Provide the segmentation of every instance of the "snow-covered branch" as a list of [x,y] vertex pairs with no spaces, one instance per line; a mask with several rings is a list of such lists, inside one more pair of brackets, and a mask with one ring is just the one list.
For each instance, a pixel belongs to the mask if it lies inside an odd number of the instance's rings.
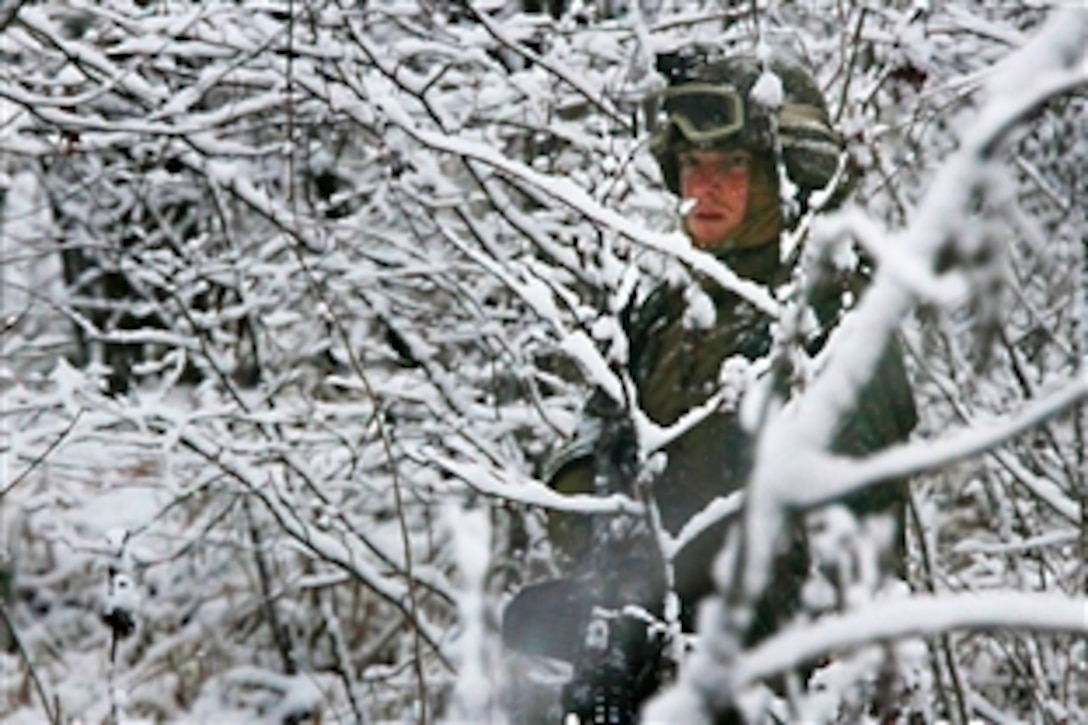
[[[1073,8],[1057,11],[1029,43],[992,71],[986,101],[965,133],[959,148],[937,172],[928,190],[901,233],[882,232],[877,224],[854,221],[824,231],[859,230],[871,247],[910,258],[910,272],[886,263],[895,258],[886,252],[871,285],[857,307],[834,332],[826,349],[826,363],[806,390],[769,418],[761,430],[746,502],[739,558],[733,562],[734,582],[724,582],[729,600],[714,603],[717,608],[740,607],[756,598],[769,582],[771,564],[791,505],[824,503],[889,474],[913,472],[986,450],[1085,397],[1085,380],[1081,376],[1055,397],[1032,406],[1001,430],[972,430],[950,439],[938,439],[891,451],[866,461],[846,464],[825,454],[833,435],[875,369],[879,359],[899,325],[919,302],[931,302],[918,294],[932,289],[941,266],[940,255],[960,245],[978,197],[986,192],[997,152],[1009,135],[1048,102],[1083,84],[1088,77],[1084,56],[1088,34],[1088,10]],[[701,633],[710,640],[676,690],[665,696],[659,707],[649,710],[651,719],[693,712],[702,704],[714,711],[728,706],[732,693],[722,694],[720,676],[728,671],[737,683],[752,681],[807,656],[880,639],[957,626],[1007,626],[1083,632],[1088,625],[1084,602],[1047,599],[1045,605],[1056,616],[1046,617],[1043,599],[1005,594],[952,601],[972,603],[969,609],[942,600],[903,602],[898,616],[890,616],[888,602],[865,612],[783,633],[748,658],[737,656],[734,636],[714,630]],[[730,617],[706,618],[713,628],[725,626]]]
[[[1082,374],[1052,393],[1031,402],[1022,410],[1004,420],[990,422],[976,421],[961,431],[950,431],[933,440],[918,440],[895,446],[862,459],[829,455],[818,451],[797,465],[808,474],[804,485],[793,486],[783,492],[783,504],[792,508],[807,509],[839,499],[868,485],[878,485],[882,481],[927,473],[967,458],[993,451],[1008,440],[1068,411],[1088,397],[1088,375]],[[1042,483],[1032,486],[1032,491],[1072,523],[1079,519],[1078,506],[1070,499]],[[809,486],[811,480],[823,481],[822,486]]]
[[[689,279],[731,289],[777,320],[784,306],[675,234],[676,212],[646,148],[638,97],[657,85],[650,55],[701,40],[738,49],[786,37],[812,58],[858,168],[857,204],[794,232],[810,249],[854,239],[881,270],[870,292],[825,348],[805,396],[771,413],[755,489],[716,500],[663,545],[669,554],[719,523],[745,517],[756,545],[773,538],[774,515],[823,503],[887,477],[924,472],[913,488],[925,589],[1083,589],[1083,568],[1069,542],[1088,547],[1081,419],[1056,413],[1085,408],[1074,295],[1083,296],[1084,94],[1044,101],[1083,82],[1083,12],[1074,7],[1030,41],[1044,10],[999,3],[751,3],[722,11],[696,1],[626,10],[615,3],[488,4],[232,3],[5,3],[0,19],[0,227],[0,469],[0,602],[16,639],[0,631],[0,710],[18,720],[211,719],[421,720],[458,700],[465,717],[491,717],[474,680],[497,647],[489,619],[512,590],[552,568],[540,511],[640,515],[643,507],[626,497],[560,496],[534,476],[573,423],[591,385],[623,401],[634,398],[619,310],[644,291],[636,282]],[[980,629],[968,640],[944,639],[934,685],[918,687],[919,707],[952,717],[960,703],[989,702],[1021,721],[1054,715],[1083,721],[1083,690],[1054,688],[1084,651],[1040,635],[1021,648]],[[826,454],[827,437],[902,314],[920,301],[926,332],[912,348],[923,419],[920,440],[856,461]],[[102,531],[125,529],[142,607],[139,629],[118,648],[110,691],[102,650]],[[664,427],[632,411],[643,453],[660,452],[735,396],[733,383]],[[967,299],[1000,312],[994,372],[977,375],[961,343],[975,332],[959,308]],[[1009,652],[1006,675],[1034,696],[1023,700],[974,680],[981,653],[996,645]],[[796,630],[737,658],[747,685],[781,666]],[[977,292],[975,261],[981,264],[1012,287],[1000,305]],[[707,692],[726,689],[731,654],[697,666]],[[830,628],[803,641],[806,652],[857,643],[857,634]],[[976,601],[894,609],[913,622]],[[879,639],[908,635],[863,617],[858,631]],[[50,701],[28,698],[25,659]],[[1003,137],[1016,158],[997,173],[992,161]],[[748,571],[758,573],[759,546],[742,549]],[[992,103],[973,107],[985,87]]]
[[738,689],[809,660],[844,649],[890,640],[961,630],[1021,630],[1051,633],[1088,634],[1088,600],[1046,593],[988,592],[929,595],[915,595],[897,600],[877,600],[859,609],[827,617],[802,629],[778,634],[737,659],[731,680],[734,688]]
[[[830,654],[881,642],[964,630],[973,631],[1012,630],[1059,634],[1088,634],[1088,600],[1052,594],[1003,592],[929,595],[916,595],[896,600],[878,601],[840,615],[828,616],[810,625],[773,636],[752,650],[737,657],[727,671],[720,671],[705,651],[697,654],[690,669],[681,676],[680,688],[694,685],[707,669],[722,673],[725,678],[702,683],[717,688],[707,693],[712,707],[726,708],[743,688],[807,662],[816,661]],[[650,722],[694,721],[691,706],[684,693],[675,691],[664,695],[649,705],[643,716]]]
[[[818,451],[826,447],[836,426],[853,405],[862,385],[870,378],[882,352],[898,326],[916,302],[912,292],[898,283],[895,273],[881,268],[856,310],[838,328],[828,343],[827,364],[806,392],[771,419],[761,433],[750,487],[745,526],[745,560],[742,565],[742,591],[750,598],[765,587],[773,550],[791,488],[803,480],[812,500],[826,500],[825,492],[837,488],[835,467],[810,468]],[[1068,9],[1057,13],[1028,45],[1009,59],[1006,66],[994,70],[993,97],[983,106],[957,152],[942,167],[907,228],[894,236],[894,246],[909,249],[932,270],[942,249],[957,242],[979,189],[984,188],[997,147],[1014,128],[1056,95],[1069,91],[1088,77],[1083,57],[1088,26],[1088,10]],[[1021,82],[1029,76],[1044,80],[1021,88],[1030,92],[1009,93],[1008,83]]]
[[431,148],[483,163],[501,173],[543,192],[574,209],[602,227],[614,230],[624,236],[648,248],[663,252],[679,259],[725,288],[735,292],[772,316],[777,316],[780,307],[764,287],[747,280],[742,280],[707,253],[694,248],[683,234],[662,234],[653,232],[622,214],[603,206],[585,191],[568,179],[546,175],[502,154],[495,149],[474,140],[439,133],[420,128],[400,106],[383,97],[380,107],[387,116],[415,140]]

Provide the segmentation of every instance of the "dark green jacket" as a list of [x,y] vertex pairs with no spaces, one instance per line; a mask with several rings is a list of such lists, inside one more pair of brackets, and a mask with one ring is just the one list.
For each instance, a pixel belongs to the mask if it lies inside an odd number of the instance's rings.
[[[629,365],[644,410],[657,424],[668,425],[715,393],[722,364],[733,355],[753,360],[766,355],[771,347],[770,319],[754,306],[714,283],[703,286],[716,307],[716,319],[711,329],[693,330],[684,324],[685,305],[683,289],[662,286],[624,317],[631,345]],[[727,495],[745,486],[752,464],[753,440],[738,422],[733,411],[715,413],[666,447],[667,465],[652,485],[665,527],[673,534],[714,498]],[[862,455],[906,438],[916,423],[915,408],[899,350],[894,345],[885,352],[877,373],[858,397],[860,404],[833,438],[833,449],[841,454]],[[775,578],[750,639],[757,640],[774,629],[778,616],[793,609],[809,564],[804,543],[800,536],[776,564]],[[712,589],[710,573],[714,555],[724,542],[725,522],[707,530],[674,559],[677,592],[688,608]],[[549,480],[558,491],[569,493],[592,491],[592,421],[583,435],[558,456]],[[729,251],[720,257],[738,275],[772,287],[784,281],[790,272],[781,265],[776,243],[750,249]],[[838,320],[843,292],[859,293],[863,281],[856,276],[823,283],[809,299],[823,330],[809,352],[816,352]],[[575,565],[584,554],[591,533],[587,517],[552,514],[549,524],[553,540]],[[892,510],[901,523],[905,484],[901,482],[864,491],[845,502],[860,514]]]

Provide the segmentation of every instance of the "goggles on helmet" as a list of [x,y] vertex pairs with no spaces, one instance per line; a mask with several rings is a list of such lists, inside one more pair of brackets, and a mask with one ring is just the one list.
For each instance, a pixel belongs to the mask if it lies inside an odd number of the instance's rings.
[[743,130],[745,125],[744,102],[740,94],[732,87],[705,83],[686,83],[664,91],[661,106],[666,115],[664,127],[675,126],[690,144],[702,145],[717,142],[732,136]]

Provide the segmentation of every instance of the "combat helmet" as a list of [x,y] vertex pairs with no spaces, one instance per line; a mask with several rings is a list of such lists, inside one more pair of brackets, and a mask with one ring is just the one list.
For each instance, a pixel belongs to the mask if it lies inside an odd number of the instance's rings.
[[[742,148],[760,154],[779,151],[789,178],[798,188],[799,199],[803,204],[811,192],[825,187],[835,174],[843,146],[842,139],[832,126],[823,94],[809,71],[797,61],[775,56],[765,63],[753,55],[740,55],[715,59],[708,58],[704,50],[658,55],[657,66],[668,82],[667,88],[657,96],[650,149],[660,167],[665,184],[675,194],[679,194],[678,153],[688,149]],[[753,97],[752,91],[766,69],[781,81],[781,97],[773,99]]]

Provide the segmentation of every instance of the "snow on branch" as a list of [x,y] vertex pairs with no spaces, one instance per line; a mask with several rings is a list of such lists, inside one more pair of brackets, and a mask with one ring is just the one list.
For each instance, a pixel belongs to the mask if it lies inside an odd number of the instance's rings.
[[438,651],[438,643],[444,638],[441,629],[429,620],[425,612],[416,610],[409,605],[410,592],[408,586],[395,578],[384,575],[371,561],[375,548],[356,532],[351,536],[340,536],[324,531],[304,520],[291,505],[280,497],[267,477],[244,460],[191,429],[179,437],[183,444],[236,480],[266,507],[285,533],[298,544],[321,559],[341,569],[365,584],[376,594],[400,610],[433,648]]
[[569,330],[559,312],[555,293],[545,281],[524,269],[519,277],[507,271],[499,262],[459,241],[456,235],[440,227],[450,243],[499,280],[528,306],[542,320],[548,324],[559,339],[558,347],[580,367],[587,379],[602,389],[613,399],[619,401],[623,400],[623,383],[612,369],[594,341],[583,330]]
[[[1054,14],[1031,41],[992,71],[988,96],[957,150],[939,171],[901,233],[882,232],[877,222],[851,222],[871,242],[886,237],[883,247],[914,260],[907,275],[883,263],[855,311],[835,330],[825,349],[826,364],[805,391],[769,417],[760,433],[746,500],[739,549],[723,553],[717,569],[734,580],[718,582],[726,595],[711,603],[700,630],[704,644],[677,686],[652,703],[647,714],[652,721],[711,719],[711,713],[730,705],[737,688],[723,688],[723,679],[739,687],[817,654],[889,638],[962,627],[1008,627],[1088,632],[1088,606],[1081,600],[1009,593],[909,599],[898,603],[880,602],[872,607],[781,634],[746,656],[741,654],[729,622],[766,588],[778,542],[791,505],[828,501],[870,481],[889,472],[889,459],[902,470],[914,466],[920,469],[988,448],[1033,421],[1057,411],[1053,398],[1037,404],[999,431],[965,432],[955,438],[904,448],[846,467],[825,453],[841,421],[855,407],[857,398],[899,326],[937,276],[940,254],[959,244],[979,196],[987,192],[995,154],[1010,133],[1047,102],[1088,80],[1088,68],[1083,61],[1088,33],[1088,9],[1072,8]],[[1074,401],[1084,396],[1084,382],[1079,380],[1062,392]],[[730,568],[724,557],[735,554]]]
[[[863,384],[870,379],[882,353],[900,323],[916,303],[913,292],[903,286],[893,271],[880,267],[870,289],[857,308],[833,334],[828,344],[827,365],[807,390],[770,421],[760,436],[746,514],[740,595],[750,599],[765,587],[775,543],[787,502],[795,495],[790,489],[803,480],[810,500],[826,500],[839,491],[837,466],[812,466],[853,404]],[[1033,41],[996,68],[990,86],[993,91],[959,148],[938,174],[906,229],[893,237],[889,245],[907,250],[934,270],[940,253],[962,233],[977,194],[985,188],[993,155],[1010,132],[1048,101],[1088,80],[1088,69],[1082,61],[1088,29],[1088,9],[1070,9],[1055,14]],[[1009,86],[1031,77],[1033,83],[1020,83],[1018,92],[1009,92]]]
[[[794,486],[783,493],[783,503],[803,510],[841,498],[859,489],[890,479],[918,475],[976,455],[988,452],[1017,435],[1021,434],[1062,413],[1088,397],[1088,374],[1083,374],[1053,393],[1030,403],[1015,415],[988,423],[979,423],[932,441],[922,440],[896,446],[862,459],[828,455],[822,451],[814,452],[803,468],[812,476],[814,471],[820,471],[819,477],[827,484],[819,488]],[[1075,523],[1079,521],[1079,507],[1058,490],[1039,482],[1032,485],[1032,490],[1062,516]],[[1032,477],[1034,483],[1039,477]]]
[[38,37],[59,50],[90,79],[101,83],[105,86],[114,86],[152,105],[169,94],[165,88],[154,86],[141,76],[119,67],[109,60],[106,55],[89,44],[77,42],[66,39],[67,34],[49,16],[49,7],[26,7],[17,17],[16,22]]
[[600,88],[591,88],[570,70],[551,62],[515,39],[508,36],[499,25],[492,20],[487,13],[481,12],[471,4],[465,3],[466,11],[496,40],[504,46],[524,56],[532,64],[541,66],[579,92],[586,101],[594,105],[604,114],[622,125],[629,123],[607,98]]
[[727,289],[743,297],[771,316],[778,317],[779,305],[763,286],[740,278],[708,253],[695,249],[684,235],[656,233],[618,212],[603,206],[588,193],[568,178],[541,173],[520,162],[505,156],[498,150],[471,139],[421,129],[393,98],[384,96],[376,99],[386,116],[415,140],[431,148],[485,164],[505,175],[538,189],[604,227],[609,228],[641,245],[673,256]]
[[590,494],[562,494],[512,468],[499,470],[494,467],[460,462],[438,452],[428,452],[428,462],[462,481],[471,488],[483,494],[506,500],[554,510],[587,513],[644,515],[643,505],[626,496],[615,494],[607,496],[598,496]]
[[935,595],[915,595],[896,600],[881,600],[842,614],[826,617],[806,627],[777,634],[750,651],[740,655],[726,667],[713,659],[712,647],[696,652],[690,667],[682,672],[678,686],[651,701],[643,712],[644,722],[712,722],[702,704],[691,699],[694,690],[704,695],[709,706],[715,709],[728,707],[735,696],[745,688],[806,662],[817,661],[826,655],[875,643],[938,634],[958,630],[1015,630],[1057,634],[1088,634],[1088,600],[1043,593],[1002,592],[998,593],[947,593]]
[[1088,600],[1043,593],[1001,592],[997,593],[963,593],[913,596],[893,601],[882,600],[840,615],[827,617],[802,630],[785,632],[773,637],[737,660],[732,671],[731,684],[734,692],[761,679],[836,650],[907,637],[929,635],[955,630],[981,630],[1010,629],[1040,632],[1088,634]]

